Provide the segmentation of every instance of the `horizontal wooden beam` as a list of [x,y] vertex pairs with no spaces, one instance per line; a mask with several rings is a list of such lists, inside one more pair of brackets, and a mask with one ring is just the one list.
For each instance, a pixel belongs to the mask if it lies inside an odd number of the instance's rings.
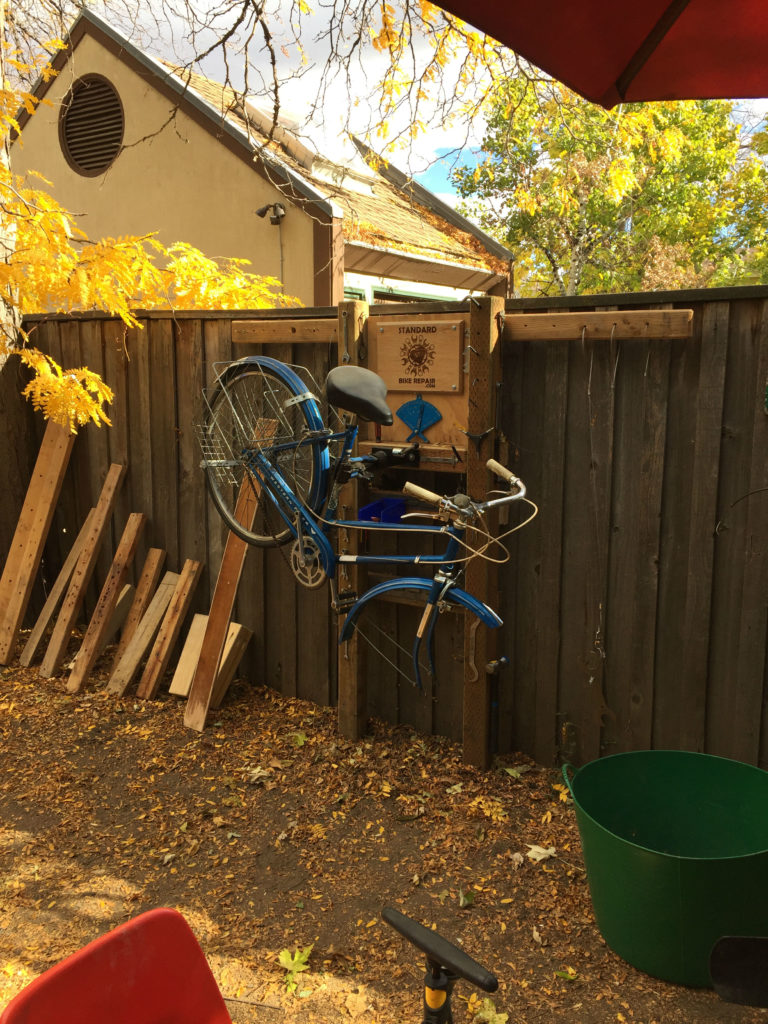
[[[440,472],[451,472],[466,473],[466,446],[454,446],[446,444],[431,444],[419,443],[419,450],[420,468]],[[402,442],[394,443],[390,442],[358,441],[358,454],[363,455],[370,455],[374,450],[391,449],[403,449],[409,447],[411,442]],[[399,470],[412,473],[415,467],[406,463],[396,464],[386,467],[390,470]]]
[[335,344],[337,340],[337,324],[336,320],[320,319],[305,319],[283,320],[273,319],[269,320],[245,320],[232,322],[232,343],[268,344],[273,343],[322,343]]
[[503,335],[504,341],[561,340],[593,340],[645,339],[658,338],[670,340],[691,337],[693,312],[689,309],[647,310],[585,312],[506,314]]

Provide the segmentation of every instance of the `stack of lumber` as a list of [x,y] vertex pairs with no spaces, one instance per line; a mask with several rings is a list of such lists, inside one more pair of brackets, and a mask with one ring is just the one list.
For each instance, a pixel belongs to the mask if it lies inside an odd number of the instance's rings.
[[[203,562],[187,558],[179,572],[163,571],[167,552],[150,547],[135,586],[130,581],[136,551],[148,520],[141,511],[129,514],[104,582],[75,656],[67,661],[68,650],[82,612],[85,596],[110,527],[114,506],[127,468],[115,463],[108,469],[97,504],[88,512],[20,654],[19,663],[27,668],[40,660],[39,675],[47,679],[68,670],[67,691],[77,694],[92,680],[92,671],[110,643],[120,634],[108,669],[107,692],[123,697],[135,683],[138,698],[155,698],[173,663],[187,621],[192,615],[195,592],[202,575]],[[202,731],[210,708],[219,707],[253,633],[231,619],[247,545],[230,533],[209,614],[193,615],[172,679],[170,693],[187,698],[185,725]],[[75,436],[49,422],[0,582],[0,664],[10,663],[39,568]],[[253,515],[253,510],[244,498],[243,515]]]

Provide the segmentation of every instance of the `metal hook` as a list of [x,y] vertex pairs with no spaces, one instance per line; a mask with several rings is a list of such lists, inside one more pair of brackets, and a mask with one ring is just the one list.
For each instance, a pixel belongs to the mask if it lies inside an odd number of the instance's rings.
[[[616,355],[613,372],[611,386],[612,390],[615,389],[615,385],[617,373],[620,354],[620,348],[616,348]],[[609,343],[613,347],[616,325],[615,321],[612,327]]]
[[343,351],[342,358],[342,364],[348,364],[351,360],[351,356],[349,350],[349,321],[348,312],[345,308],[342,312]]
[[470,344],[466,344],[463,355],[464,357],[464,365],[463,370],[464,374],[468,374],[470,365],[470,351],[475,353],[476,355],[479,354],[477,349]]

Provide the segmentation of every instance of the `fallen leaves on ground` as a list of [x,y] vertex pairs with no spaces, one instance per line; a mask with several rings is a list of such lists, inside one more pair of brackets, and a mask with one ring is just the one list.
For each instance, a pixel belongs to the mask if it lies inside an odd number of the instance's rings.
[[[170,905],[184,913],[207,955],[235,1021],[369,1021],[391,1024],[420,1019],[422,958],[381,920],[381,908],[390,903],[460,945],[500,977],[494,1008],[519,1024],[558,1020],[589,1024],[625,1019],[641,1023],[759,1021],[722,1004],[710,993],[692,993],[640,975],[606,948],[594,924],[574,814],[555,773],[517,754],[499,758],[488,772],[463,764],[459,745],[374,721],[366,738],[355,743],[338,736],[334,712],[240,681],[203,735],[183,729],[183,705],[167,694],[154,702],[106,695],[97,669],[86,691],[69,696],[61,679],[40,680],[35,669],[0,670],[0,1007],[34,976],[96,936],[150,907]],[[491,1011],[465,982],[457,986],[457,1021]],[[310,948],[306,970],[293,972],[294,992],[286,984],[285,953]]]

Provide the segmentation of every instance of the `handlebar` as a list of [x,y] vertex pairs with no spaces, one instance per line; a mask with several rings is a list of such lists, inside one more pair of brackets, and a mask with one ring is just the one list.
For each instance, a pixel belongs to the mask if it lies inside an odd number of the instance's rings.
[[486,464],[488,469],[495,474],[508,482],[512,483],[519,479],[510,470],[493,459],[489,459]]
[[422,487],[407,480],[403,487],[403,492],[413,497],[418,498],[430,504],[440,505],[444,500],[443,496]]
[[487,468],[510,485],[515,491],[508,496],[481,503],[473,503],[464,495],[457,495],[452,498],[447,498],[407,480],[403,487],[404,493],[428,503],[453,509],[460,512],[465,512],[471,508],[481,511],[525,497],[526,488],[522,481],[511,471],[493,459],[489,459],[486,464]]
[[435,973],[443,970],[466,980],[487,992],[495,992],[498,987],[498,981],[496,977],[466,953],[435,932],[425,927],[392,907],[385,907],[382,911],[382,917],[412,944],[426,954],[430,968]]

